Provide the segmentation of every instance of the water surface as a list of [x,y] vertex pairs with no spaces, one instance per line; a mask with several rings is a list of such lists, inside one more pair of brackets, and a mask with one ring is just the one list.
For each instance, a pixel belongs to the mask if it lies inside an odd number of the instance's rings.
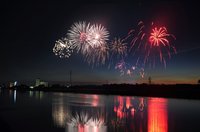
[[179,132],[200,131],[200,100],[169,99],[165,98],[140,97],[132,96],[122,96],[86,94],[59,93],[47,92],[36,92],[31,91],[25,92],[21,92],[9,90],[4,91],[0,90],[0,128],[2,132],[4,128],[8,132],[38,132],[43,131],[54,132],[113,132],[111,131],[121,132]]

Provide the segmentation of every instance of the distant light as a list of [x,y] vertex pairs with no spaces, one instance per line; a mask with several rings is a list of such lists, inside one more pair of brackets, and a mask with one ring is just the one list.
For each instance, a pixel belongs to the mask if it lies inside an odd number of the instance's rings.
[[29,87],[32,89],[35,87],[31,86]]
[[17,81],[15,81],[14,84],[15,87],[17,85]]

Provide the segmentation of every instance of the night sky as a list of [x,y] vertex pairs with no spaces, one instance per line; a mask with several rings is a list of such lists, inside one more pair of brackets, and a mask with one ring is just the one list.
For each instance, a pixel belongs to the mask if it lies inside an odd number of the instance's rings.
[[[197,80],[200,79],[200,46],[199,39],[200,23],[199,4],[189,1],[185,2],[177,1],[148,2],[140,1],[131,2],[126,0],[118,1],[88,1],[77,2],[75,3],[71,1],[56,1],[52,2],[48,1],[44,2],[38,1],[9,1],[1,4],[1,39],[0,58],[1,62],[0,69],[0,83],[7,83],[15,80],[21,83],[30,84],[34,84],[36,77],[51,83],[64,83],[69,80],[69,72],[71,69],[73,82],[79,84],[123,83],[148,83],[148,77],[151,76],[153,83],[197,83]],[[128,77],[130,76],[120,76],[119,71],[115,70],[114,67],[110,69],[106,66],[95,67],[93,68],[86,63],[81,55],[75,53],[68,59],[61,59],[52,52],[55,41],[65,36],[70,27],[74,22],[83,21],[102,24],[110,33],[109,39],[116,37],[123,37],[127,34],[129,30],[135,28],[140,20],[150,24],[153,21],[160,25],[165,25],[170,33],[172,33],[176,36],[176,40],[170,41],[176,46],[177,54],[173,54],[171,59],[167,63],[167,67],[159,66],[159,65],[154,68],[149,68],[145,69],[146,78],[141,78],[138,76]]]

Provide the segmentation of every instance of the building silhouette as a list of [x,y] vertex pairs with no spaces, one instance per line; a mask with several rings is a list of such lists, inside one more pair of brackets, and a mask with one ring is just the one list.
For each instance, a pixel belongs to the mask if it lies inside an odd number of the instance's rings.
[[38,78],[39,79],[36,79],[35,83],[35,87],[42,86],[40,85],[47,87],[48,87],[48,82],[42,81]]

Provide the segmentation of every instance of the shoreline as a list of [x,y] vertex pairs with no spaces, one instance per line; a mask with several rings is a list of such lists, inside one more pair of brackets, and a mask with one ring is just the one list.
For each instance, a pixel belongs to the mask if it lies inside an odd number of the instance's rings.
[[144,84],[138,84],[134,85],[128,84],[108,84],[104,85],[86,85],[74,86],[68,87],[55,85],[55,86],[47,87],[41,86],[33,88],[35,89],[31,89],[27,86],[28,87],[22,86],[17,86],[9,89],[15,90],[13,89],[15,89],[19,91],[34,91],[53,92],[59,92],[74,93],[93,94],[112,95],[132,96],[136,96],[155,97],[174,98],[191,99],[200,99],[200,85],[185,84],[165,85],[160,85],[150,84],[152,85]]

